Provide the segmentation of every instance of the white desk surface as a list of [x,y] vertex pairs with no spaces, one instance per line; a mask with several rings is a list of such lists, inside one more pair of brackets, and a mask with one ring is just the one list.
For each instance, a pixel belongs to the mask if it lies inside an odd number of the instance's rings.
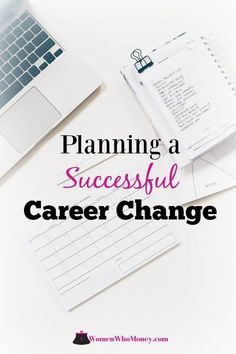
[[21,238],[24,228],[23,206],[28,200],[37,198],[60,204],[69,200],[69,195],[58,189],[51,179],[54,173],[51,169],[58,169],[58,158],[60,147],[59,132],[79,132],[81,125],[95,121],[100,124],[106,124],[113,134],[125,123],[130,127],[135,125],[141,136],[152,136],[152,131],[146,118],[117,70],[128,62],[130,50],[138,47],[149,50],[175,35],[194,27],[205,28],[214,32],[223,42],[234,63],[236,56],[236,5],[234,0],[217,1],[207,0],[123,0],[115,1],[101,0],[97,1],[65,0],[33,0],[31,5],[41,13],[46,13],[49,19],[55,19],[76,42],[105,82],[103,88],[78,109],[0,182],[0,210],[1,228],[0,267],[1,281],[0,304],[0,351],[7,354],[46,353],[54,354],[77,353],[81,348],[72,344],[75,332],[81,329],[102,336],[119,334],[164,336],[169,337],[169,343],[155,345],[139,344],[91,344],[83,349],[85,353],[117,353],[123,349],[126,353],[221,354],[235,354],[236,347],[235,324],[236,307],[235,303],[236,293],[235,271],[236,267],[235,246],[235,203],[236,189],[227,191],[201,201],[202,205],[213,204],[218,208],[218,219],[213,222],[202,222],[196,226],[188,226],[183,223],[177,225],[177,232],[182,242],[179,246],[93,298],[68,314],[61,307],[37,263]]

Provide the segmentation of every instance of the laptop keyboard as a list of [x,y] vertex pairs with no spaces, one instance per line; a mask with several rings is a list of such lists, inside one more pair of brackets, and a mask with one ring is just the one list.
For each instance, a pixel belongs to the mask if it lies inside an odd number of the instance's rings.
[[55,41],[28,12],[24,12],[21,16],[12,22],[4,31],[0,33],[0,109],[21,91],[26,86],[43,71],[47,69],[63,52],[62,48]]

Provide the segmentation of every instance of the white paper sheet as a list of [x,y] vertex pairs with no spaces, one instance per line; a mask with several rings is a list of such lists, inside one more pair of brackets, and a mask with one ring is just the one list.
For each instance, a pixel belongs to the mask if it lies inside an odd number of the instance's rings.
[[170,226],[166,221],[148,220],[123,220],[118,217],[116,211],[116,206],[120,200],[133,200],[141,197],[147,206],[161,203],[154,195],[148,196],[141,190],[134,190],[114,189],[107,191],[93,192],[82,199],[78,204],[83,207],[89,205],[110,205],[106,220],[84,220],[76,221],[71,219],[54,223],[43,220],[32,222],[38,230],[37,235],[29,231],[24,237],[37,258],[65,308],[69,310],[106,288],[141,266],[177,244],[176,238]]
[[165,46],[164,46],[153,54],[152,58],[154,65],[150,68],[139,74],[134,70],[136,77],[146,89],[154,103],[160,110],[165,119],[165,123],[174,131],[175,137],[179,139],[184,146],[188,156],[192,160],[200,156],[235,133],[236,127],[235,112],[236,114],[236,103],[235,96],[232,84],[227,74],[218,64],[218,60],[213,52],[201,37],[193,35],[191,43],[186,43],[178,53],[171,53],[171,43],[168,47],[170,48],[169,55],[160,61],[160,53]]
[[[184,154],[176,155],[175,159],[180,167],[187,164],[187,166],[181,168],[178,174],[180,181],[180,185],[178,189],[173,190],[169,196],[170,201],[179,204],[187,203],[232,187],[236,186],[236,139],[234,136],[194,161],[186,161]],[[122,71],[123,76],[134,93],[151,122],[158,135],[167,146],[169,137],[174,138],[174,134],[163,121],[163,117],[161,113],[153,103],[144,87],[140,84],[135,75],[133,69],[129,67],[125,67]],[[176,54],[190,39],[186,33],[186,37],[183,36],[179,42],[174,42],[173,53]],[[161,161],[163,170],[168,170],[173,161],[169,155]],[[166,55],[171,53],[171,49],[166,45],[158,53],[160,60],[164,58]],[[180,150],[184,149],[180,143]]]

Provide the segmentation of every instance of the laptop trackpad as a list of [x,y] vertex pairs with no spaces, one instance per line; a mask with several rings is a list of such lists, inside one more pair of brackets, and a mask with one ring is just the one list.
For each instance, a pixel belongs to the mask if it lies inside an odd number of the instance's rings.
[[26,151],[34,145],[38,139],[52,127],[61,116],[61,115],[51,103],[40,93],[36,87],[33,87],[8,110],[0,117],[0,132],[15,148],[18,152],[22,153]]

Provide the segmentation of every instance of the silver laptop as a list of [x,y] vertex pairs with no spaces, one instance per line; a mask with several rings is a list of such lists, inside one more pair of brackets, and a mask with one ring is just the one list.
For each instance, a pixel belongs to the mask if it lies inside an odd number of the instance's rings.
[[100,80],[90,67],[83,61],[74,43],[70,43],[61,30],[56,30],[52,19],[48,22],[31,11],[27,3],[20,0],[0,0],[0,18],[1,22],[0,33],[0,177],[2,176],[60,122],[101,84]]

